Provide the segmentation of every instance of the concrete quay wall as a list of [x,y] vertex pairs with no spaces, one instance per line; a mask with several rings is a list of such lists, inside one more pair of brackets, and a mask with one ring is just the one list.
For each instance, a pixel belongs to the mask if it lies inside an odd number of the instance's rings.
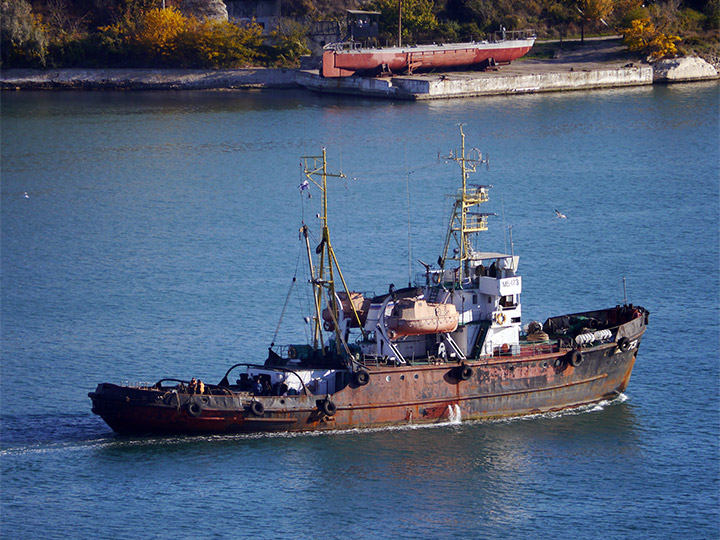
[[521,75],[511,75],[499,76],[495,73],[490,76],[468,77],[441,76],[422,78],[394,77],[391,83],[398,88],[396,97],[414,99],[442,99],[452,97],[464,97],[557,91],[577,90],[644,85],[653,84],[653,68],[648,66],[608,69],[590,69],[578,71],[570,70],[563,72],[533,73]]
[[699,59],[681,59],[659,62],[654,65],[619,62],[614,63],[531,61],[513,63],[496,71],[394,76],[389,78],[356,77],[322,78],[317,70],[271,69],[258,68],[221,70],[103,69],[7,70],[0,71],[0,89],[104,89],[175,90],[305,88],[316,91],[387,99],[418,100],[460,98],[477,96],[593,89],[717,79],[719,75],[714,67]]

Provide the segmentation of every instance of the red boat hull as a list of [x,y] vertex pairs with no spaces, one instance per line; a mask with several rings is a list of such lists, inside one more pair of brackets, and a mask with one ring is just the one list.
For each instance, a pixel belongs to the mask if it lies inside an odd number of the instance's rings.
[[352,75],[386,71],[397,73],[430,70],[435,69],[446,70],[487,64],[491,58],[496,63],[508,63],[526,54],[534,45],[534,38],[493,43],[475,43],[379,49],[327,50],[323,53],[322,72],[323,77],[343,77]]

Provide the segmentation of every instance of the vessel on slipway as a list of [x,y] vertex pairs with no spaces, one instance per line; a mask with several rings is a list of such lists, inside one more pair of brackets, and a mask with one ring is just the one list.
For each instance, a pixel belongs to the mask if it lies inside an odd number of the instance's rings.
[[489,214],[479,210],[489,199],[490,186],[469,183],[469,176],[485,160],[475,149],[466,155],[465,136],[461,129],[461,150],[448,157],[460,165],[461,182],[456,194],[442,251],[435,265],[424,264],[414,286],[370,296],[348,288],[331,243],[328,215],[327,181],[336,176],[327,172],[326,154],[303,158],[307,185],[315,184],[322,192],[321,236],[318,245],[311,245],[308,227],[303,223],[300,236],[307,256],[313,294],[312,337],[309,343],[270,346],[267,359],[244,359],[229,368],[217,385],[184,379],[163,379],[152,385],[120,385],[102,382],[91,394],[92,408],[114,431],[127,434],[151,433],[184,434],[323,430],[444,422],[451,418],[487,419],[556,411],[616,398],[628,385],[650,313],[642,307],[626,304],[558,316],[521,326],[521,283],[517,254],[475,250],[478,233],[487,230]]
[[525,30],[503,33],[502,39],[464,43],[438,44],[376,48],[366,48],[353,41],[327,44],[323,52],[321,74],[325,78],[346,77],[354,75],[369,76],[388,74],[412,73],[418,71],[443,71],[461,68],[485,68],[509,63],[525,55],[534,46],[535,36],[533,31]]

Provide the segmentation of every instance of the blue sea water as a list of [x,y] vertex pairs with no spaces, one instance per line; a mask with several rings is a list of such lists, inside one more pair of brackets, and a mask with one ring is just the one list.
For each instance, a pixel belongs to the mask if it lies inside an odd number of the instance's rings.
[[[123,92],[3,93],[1,101],[0,275],[0,533],[3,538],[326,538],[330,539],[611,538],[699,539],[720,537],[720,251],[720,103],[717,82],[585,92],[410,103],[323,97],[303,92]],[[459,148],[458,123],[464,123],[468,147],[477,147],[490,162],[478,171],[476,182],[494,185],[487,210],[496,214],[477,249],[518,253],[524,282],[524,321],[622,303],[624,276],[630,301],[650,309],[651,317],[629,388],[620,399],[582,410],[506,421],[324,434],[193,437],[118,437],[91,411],[87,393],[100,382],[155,381],[166,376],[218,381],[233,362],[262,360],[270,343],[304,342],[308,329],[301,319],[310,302],[300,285],[289,292],[293,275],[307,279],[298,232],[302,220],[315,227],[320,193],[311,187],[312,200],[300,193],[300,157],[327,149],[330,170],[345,173],[329,187],[332,241],[350,288],[381,293],[392,283],[402,285],[440,254],[458,168],[442,157]],[[291,300],[276,333],[286,296]],[[556,207],[569,218],[557,220]]]

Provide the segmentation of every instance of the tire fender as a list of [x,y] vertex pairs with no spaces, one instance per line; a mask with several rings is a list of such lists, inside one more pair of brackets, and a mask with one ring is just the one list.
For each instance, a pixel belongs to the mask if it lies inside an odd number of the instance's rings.
[[249,406],[249,409],[252,414],[256,416],[261,416],[263,415],[265,411],[264,406],[261,402],[257,401],[252,401]]

